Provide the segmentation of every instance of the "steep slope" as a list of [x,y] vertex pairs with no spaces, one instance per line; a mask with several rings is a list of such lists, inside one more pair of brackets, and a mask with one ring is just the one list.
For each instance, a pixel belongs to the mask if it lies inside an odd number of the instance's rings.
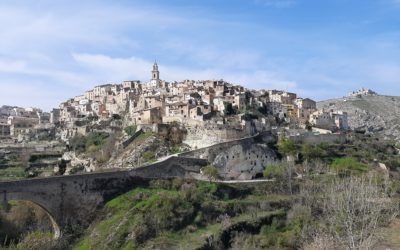
[[400,142],[400,97],[394,96],[387,96],[375,95],[377,96],[346,97],[338,99],[334,99],[318,102],[318,108],[324,108],[338,110],[342,110],[348,113],[349,126],[353,129],[364,130],[368,132],[380,133],[386,137],[384,138],[393,138]]

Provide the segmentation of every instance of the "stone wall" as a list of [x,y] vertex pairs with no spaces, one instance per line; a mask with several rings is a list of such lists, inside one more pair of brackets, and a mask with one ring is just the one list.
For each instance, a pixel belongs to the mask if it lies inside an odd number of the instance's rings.
[[158,162],[150,165],[137,168],[131,170],[130,174],[133,176],[138,176],[144,178],[173,178],[177,177],[186,178],[190,178],[192,173],[198,174],[201,168],[207,165],[208,161],[204,159],[200,159],[187,157],[179,157],[173,156],[161,162]]
[[318,135],[308,134],[304,134],[302,135],[294,136],[290,136],[289,138],[294,141],[298,143],[308,143],[312,144],[327,143],[331,143],[338,142],[342,143],[346,142],[346,135],[344,134],[322,134]]
[[250,134],[245,130],[237,128],[230,128],[225,125],[220,125],[214,124],[216,125],[196,126],[186,126],[187,131],[187,135],[183,142],[189,146],[194,149],[206,147],[219,143],[237,139],[250,136]]

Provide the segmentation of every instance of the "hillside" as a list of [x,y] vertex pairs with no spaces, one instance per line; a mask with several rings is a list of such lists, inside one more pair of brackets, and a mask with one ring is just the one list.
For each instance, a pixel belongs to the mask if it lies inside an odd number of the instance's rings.
[[385,96],[378,95],[374,96],[349,97],[334,99],[318,102],[318,108],[327,108],[337,110],[342,110],[348,113],[349,126],[353,129],[361,130],[365,130],[366,132],[381,133],[387,138],[393,138],[400,142],[400,97],[394,96]]

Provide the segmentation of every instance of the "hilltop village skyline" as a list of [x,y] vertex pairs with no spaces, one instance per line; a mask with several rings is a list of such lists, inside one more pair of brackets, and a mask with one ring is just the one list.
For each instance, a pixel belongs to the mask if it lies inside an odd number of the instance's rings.
[[[58,108],[54,108],[51,112],[45,112],[36,108],[21,108],[10,106],[4,106],[0,109],[2,132],[4,136],[8,135],[17,136],[35,128],[40,130],[54,128],[60,129],[58,134],[63,140],[67,140],[78,134],[86,134],[89,130],[90,125],[99,120],[106,120],[117,116],[122,117],[125,124],[154,124],[178,122],[187,125],[221,124],[243,128],[250,125],[246,121],[252,120],[252,126],[259,127],[271,126],[275,121],[290,123],[303,127],[310,125],[334,131],[348,128],[346,113],[341,111],[325,110],[317,110],[316,102],[309,98],[302,98],[291,92],[280,90],[251,90],[239,85],[234,85],[223,80],[186,80],[179,82],[168,82],[161,79],[158,64],[155,62],[150,72],[151,80],[144,83],[138,80],[132,81],[125,81],[119,84],[105,84],[96,86],[82,94],[69,99],[61,103]],[[30,134],[37,134],[33,130]]]

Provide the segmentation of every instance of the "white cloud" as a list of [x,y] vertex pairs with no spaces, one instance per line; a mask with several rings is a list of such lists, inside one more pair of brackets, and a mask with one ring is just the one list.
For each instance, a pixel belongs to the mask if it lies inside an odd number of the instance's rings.
[[[295,82],[284,79],[276,73],[263,70],[257,70],[253,72],[249,72],[243,71],[239,72],[226,68],[214,68],[197,69],[173,66],[169,66],[159,62],[160,69],[162,78],[171,81],[177,80],[192,79],[196,80],[219,79],[223,78],[232,82],[239,83],[252,88],[260,88],[260,86],[267,88],[293,88],[297,86]],[[83,66],[89,68],[93,74],[98,74],[95,78],[107,79],[110,81],[121,81],[131,78],[146,81],[151,77],[150,72],[153,62],[140,58],[133,57],[129,58],[115,58],[104,55],[93,54],[74,54],[73,56],[76,61]]]

